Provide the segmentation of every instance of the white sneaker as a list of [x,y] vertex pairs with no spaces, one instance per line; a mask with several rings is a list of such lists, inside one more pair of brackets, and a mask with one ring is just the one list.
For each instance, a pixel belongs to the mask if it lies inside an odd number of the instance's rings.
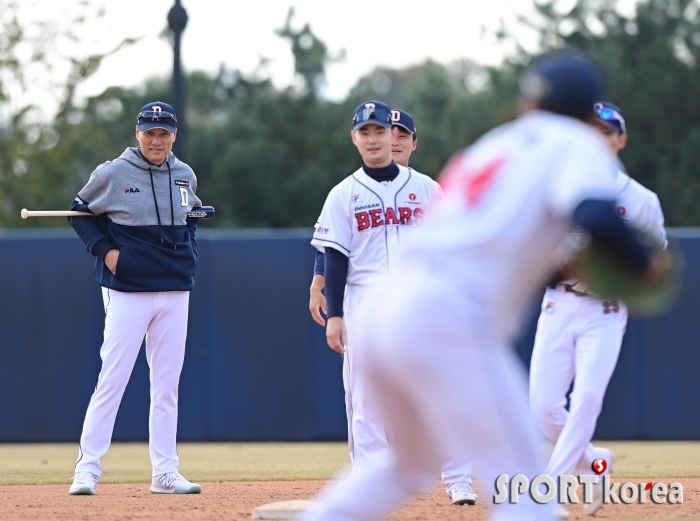
[[593,496],[592,503],[585,505],[584,510],[586,515],[591,516],[595,515],[598,510],[603,506],[603,476],[611,474],[612,467],[615,462],[614,454],[608,449],[602,448],[598,449],[599,457],[605,459],[607,463],[607,468],[603,474],[599,475],[599,482],[592,487]]
[[99,477],[91,472],[86,471],[82,472],[76,472],[73,478],[73,482],[69,489],[69,495],[95,495],[95,490]]
[[478,499],[471,483],[464,482],[466,483],[456,483],[452,485],[447,489],[447,493],[450,497],[453,503],[457,505],[474,505]]
[[153,477],[150,492],[158,494],[199,494],[202,490],[200,485],[195,483],[191,483],[176,471],[175,471]]

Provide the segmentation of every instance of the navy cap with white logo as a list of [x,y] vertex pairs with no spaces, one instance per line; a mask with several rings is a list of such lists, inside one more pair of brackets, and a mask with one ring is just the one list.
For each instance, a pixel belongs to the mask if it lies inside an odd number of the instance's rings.
[[401,127],[405,129],[409,132],[415,137],[417,131],[414,120],[410,114],[402,110],[391,110],[393,126]]
[[143,106],[139,112],[137,119],[137,126],[139,131],[157,128],[161,128],[174,133],[177,129],[177,117],[174,108],[170,105],[162,102],[156,101]]
[[355,131],[368,124],[376,124],[390,129],[392,125],[392,116],[390,107],[381,101],[370,100],[359,105],[354,111],[352,131]]

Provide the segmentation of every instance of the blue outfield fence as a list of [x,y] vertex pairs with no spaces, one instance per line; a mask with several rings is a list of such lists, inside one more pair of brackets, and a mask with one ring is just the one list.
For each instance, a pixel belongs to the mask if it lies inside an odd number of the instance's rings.
[[[178,439],[183,440],[346,440],[346,427],[341,357],[326,347],[324,329],[312,322],[307,307],[314,252],[309,244],[310,231],[202,231],[197,235],[200,254],[196,288],[192,291],[186,359],[181,378]],[[99,289],[92,276],[93,260],[72,230],[0,231],[0,265],[3,293],[0,308],[0,442],[78,441],[84,414],[99,372],[104,313]],[[700,321],[700,230],[678,229],[670,231],[687,261],[682,295],[663,316],[647,320],[631,319],[618,365],[611,381],[596,432],[598,439],[700,439],[699,396],[700,353],[696,339]],[[147,363],[142,349],[121,405],[114,431],[114,440],[135,441],[148,439],[149,384]],[[538,303],[533,303],[533,317],[516,349],[525,362],[530,362]]]

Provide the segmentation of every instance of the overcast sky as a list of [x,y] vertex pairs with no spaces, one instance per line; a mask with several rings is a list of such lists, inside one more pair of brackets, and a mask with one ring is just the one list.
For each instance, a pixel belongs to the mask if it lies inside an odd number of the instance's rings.
[[[307,21],[316,35],[325,42],[332,54],[345,48],[346,60],[330,66],[323,95],[331,99],[342,99],[358,79],[378,65],[401,67],[421,62],[429,58],[445,63],[463,57],[490,64],[499,62],[509,50],[497,45],[493,37],[483,33],[482,27],[494,31],[502,18],[525,45],[533,45],[534,36],[515,22],[516,15],[531,12],[532,0],[354,0],[347,2],[334,0],[181,0],[189,15],[189,22],[183,37],[183,64],[186,70],[216,71],[222,63],[232,69],[252,72],[262,56],[271,59],[267,72],[279,88],[293,83],[293,61],[288,42],[274,34],[274,30],[283,26],[289,6],[296,8],[293,26],[300,29]],[[93,13],[100,7],[105,7],[105,15],[75,29],[82,42],[81,46],[62,45],[61,55],[85,55],[109,50],[126,37],[141,37],[140,42],[106,59],[96,74],[78,90],[79,98],[100,93],[109,85],[135,86],[152,76],[170,76],[172,67],[172,50],[169,43],[159,36],[165,27],[167,14],[175,0],[89,0],[88,11]],[[81,12],[81,0],[21,0],[20,13],[23,23],[50,19],[59,28],[69,27],[69,20]],[[46,92],[46,86],[38,80],[30,96],[41,96],[44,106],[59,97],[57,92]],[[54,81],[62,79],[69,69],[59,67],[52,73]],[[629,9],[636,0],[621,0],[623,7]],[[572,4],[574,0],[562,0],[561,5]]]

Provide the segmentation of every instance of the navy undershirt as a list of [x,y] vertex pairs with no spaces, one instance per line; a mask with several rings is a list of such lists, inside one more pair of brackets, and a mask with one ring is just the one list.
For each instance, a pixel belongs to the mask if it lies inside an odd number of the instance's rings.
[[371,178],[378,182],[392,182],[399,174],[399,167],[393,160],[390,164],[384,167],[374,168],[367,166],[362,160],[362,169]]
[[[349,260],[347,256],[334,248],[326,248],[326,254],[317,251],[314,267],[314,274],[325,275],[325,292],[327,300],[328,317],[343,317],[343,303],[348,271]],[[400,172],[397,164],[393,161],[385,167],[373,168],[368,166],[362,161],[362,169],[369,177],[378,182],[390,182],[396,179]]]

